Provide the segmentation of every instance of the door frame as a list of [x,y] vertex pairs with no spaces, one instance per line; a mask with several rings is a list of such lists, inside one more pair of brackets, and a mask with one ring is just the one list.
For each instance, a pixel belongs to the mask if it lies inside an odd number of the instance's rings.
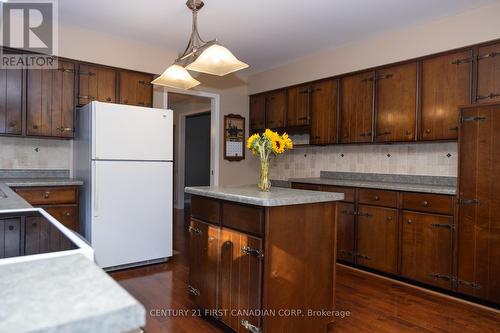
[[[210,183],[211,186],[219,186],[219,181],[220,159],[219,160],[220,148],[220,113],[220,94],[194,90],[184,90],[172,88],[163,88],[163,92],[162,100],[160,103],[164,108],[168,108],[168,92],[194,96],[210,98],[211,102],[211,137],[210,168],[211,172]],[[178,172],[179,182],[176,195],[177,200],[175,208],[180,209],[184,208],[184,167],[185,160],[184,151],[185,147],[182,145],[177,157],[178,164],[177,168]],[[205,112],[207,111],[195,111],[193,112],[189,112],[179,115],[179,128],[176,132],[176,142],[182,142],[185,134],[185,116]]]

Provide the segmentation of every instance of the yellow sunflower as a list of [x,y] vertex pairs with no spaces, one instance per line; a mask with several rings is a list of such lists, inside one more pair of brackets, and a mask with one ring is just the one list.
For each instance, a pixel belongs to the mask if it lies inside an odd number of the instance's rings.
[[282,136],[282,140],[286,149],[293,149],[293,142],[289,137],[287,133],[284,133]]
[[278,135],[276,135],[272,142],[272,149],[274,153],[279,154],[283,153],[285,150],[285,144],[281,137]]
[[248,138],[247,143],[247,148],[252,150],[254,142],[260,138],[260,135],[258,134],[254,134]]

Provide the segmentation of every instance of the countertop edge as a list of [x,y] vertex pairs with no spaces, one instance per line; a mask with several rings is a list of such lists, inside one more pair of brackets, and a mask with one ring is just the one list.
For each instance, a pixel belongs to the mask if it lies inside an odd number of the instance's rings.
[[383,183],[368,183],[364,184],[360,181],[351,181],[330,179],[308,178],[291,178],[287,181],[290,183],[300,183],[320,185],[327,185],[351,187],[380,189],[401,191],[406,192],[411,192],[435,194],[452,195],[457,195],[457,189],[449,186],[433,185],[428,185],[424,184],[420,185],[416,184]]

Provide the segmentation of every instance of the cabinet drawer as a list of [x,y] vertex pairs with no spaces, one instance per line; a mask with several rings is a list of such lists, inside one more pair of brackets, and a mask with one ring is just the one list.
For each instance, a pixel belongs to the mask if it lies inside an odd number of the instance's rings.
[[220,201],[204,197],[197,196],[193,196],[191,200],[191,216],[198,219],[215,224],[220,224]]
[[68,228],[80,233],[80,228],[78,216],[78,205],[70,205],[68,206],[59,206],[41,207],[48,213],[61,223]]
[[403,193],[403,209],[408,210],[427,212],[442,214],[453,215],[454,207],[453,200],[453,196],[419,193]]
[[292,183],[291,187],[294,189],[309,190],[317,191],[321,191],[321,185],[316,184],[300,183]]
[[223,202],[223,214],[222,225],[242,231],[257,235],[261,235],[263,232],[263,209],[259,208],[231,203]]
[[40,205],[63,204],[77,204],[77,189],[74,187],[38,187],[36,188],[20,188],[14,189],[18,194],[29,203],[33,205]]
[[359,189],[359,203],[379,206],[390,207],[397,207],[397,192],[391,191],[372,189]]
[[325,185],[326,186],[322,186],[322,190],[326,192],[333,192],[344,193],[344,202],[354,202],[355,196],[355,189],[353,188],[341,187],[337,186]]

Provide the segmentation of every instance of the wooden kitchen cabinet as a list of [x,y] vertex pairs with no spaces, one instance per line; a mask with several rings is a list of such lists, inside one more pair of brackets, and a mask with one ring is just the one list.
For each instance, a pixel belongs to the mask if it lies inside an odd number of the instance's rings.
[[154,79],[154,75],[130,71],[123,70],[119,72],[119,103],[128,105],[148,107],[152,107],[153,86],[150,82]]
[[82,106],[94,101],[106,102],[111,103],[116,103],[116,91],[117,71],[114,69],[101,66],[97,66],[84,64],[80,64],[78,73],[79,79],[78,105]]
[[250,105],[249,109],[250,123],[250,130],[251,134],[257,133],[263,131],[266,126],[266,96],[267,95],[263,94],[258,95],[250,96]]
[[297,86],[287,89],[287,93],[288,101],[286,112],[286,128],[292,127],[303,126],[309,125],[310,121],[310,95],[311,89],[309,84]]
[[422,62],[421,79],[421,103],[420,126],[420,140],[442,140],[457,139],[459,118],[458,110],[458,106],[470,103],[471,97],[472,50],[466,50],[438,56],[427,59]]
[[461,114],[462,118],[459,143],[459,196],[458,247],[458,271],[457,288],[458,292],[484,300],[500,304],[500,195],[500,183],[497,178],[500,173],[500,151],[498,147],[500,140],[500,103],[471,105],[462,109]]
[[346,76],[341,79],[341,99],[340,122],[340,134],[339,143],[357,143],[372,142],[373,99],[373,90],[374,72],[371,71],[358,74],[350,75]]
[[286,89],[280,90],[268,93],[266,97],[266,127],[272,129],[276,129],[283,128],[285,124],[285,119],[287,104],[287,100]]
[[402,243],[401,266],[401,274],[408,278],[424,283],[447,289],[451,289],[453,285],[453,274],[452,270],[453,260],[453,232],[454,228],[453,217],[417,212],[403,211],[402,220]]
[[[224,227],[221,231],[222,235],[220,245],[220,308],[230,310],[224,313],[220,320],[237,332],[247,332],[240,324],[244,320],[256,327],[262,327],[261,318],[255,315],[248,315],[251,313],[257,313],[262,307],[262,287],[263,249],[262,240]],[[232,311],[247,311],[247,314],[231,315]],[[254,255],[249,251],[258,251],[262,256]]]
[[355,205],[352,203],[338,203],[338,212],[337,239],[337,259],[345,262],[354,263],[356,255],[355,250],[355,220],[356,214]]
[[337,142],[337,126],[338,104],[338,80],[328,80],[312,84],[311,89],[311,118],[310,143],[313,144],[329,144]]
[[188,289],[190,296],[196,305],[204,309],[213,310],[218,308],[217,295],[219,267],[219,244],[220,230],[216,227],[192,218],[189,226],[190,238],[190,261],[189,284]]
[[0,258],[16,257],[22,254],[21,222],[21,218],[6,218],[4,219],[0,219]]
[[24,94],[23,90],[24,80],[24,71],[20,69],[0,69],[0,134],[21,135],[23,126],[23,102]]
[[398,213],[396,209],[378,207],[363,205],[359,205],[358,211],[357,242],[357,264],[384,272],[396,274],[398,271]]
[[494,101],[500,99],[500,43],[486,46],[478,48],[477,75],[477,90],[476,99],[477,103],[482,103]]
[[416,136],[416,118],[417,96],[417,62],[410,63],[391,67],[376,71],[376,89],[377,93],[376,98],[376,123],[375,142],[391,142],[414,141]]
[[49,137],[72,138],[74,133],[74,129],[75,95],[76,95],[75,82],[76,64],[68,61],[59,60],[59,69],[36,69],[28,70],[27,87],[27,119],[26,132],[28,136],[44,136]]

